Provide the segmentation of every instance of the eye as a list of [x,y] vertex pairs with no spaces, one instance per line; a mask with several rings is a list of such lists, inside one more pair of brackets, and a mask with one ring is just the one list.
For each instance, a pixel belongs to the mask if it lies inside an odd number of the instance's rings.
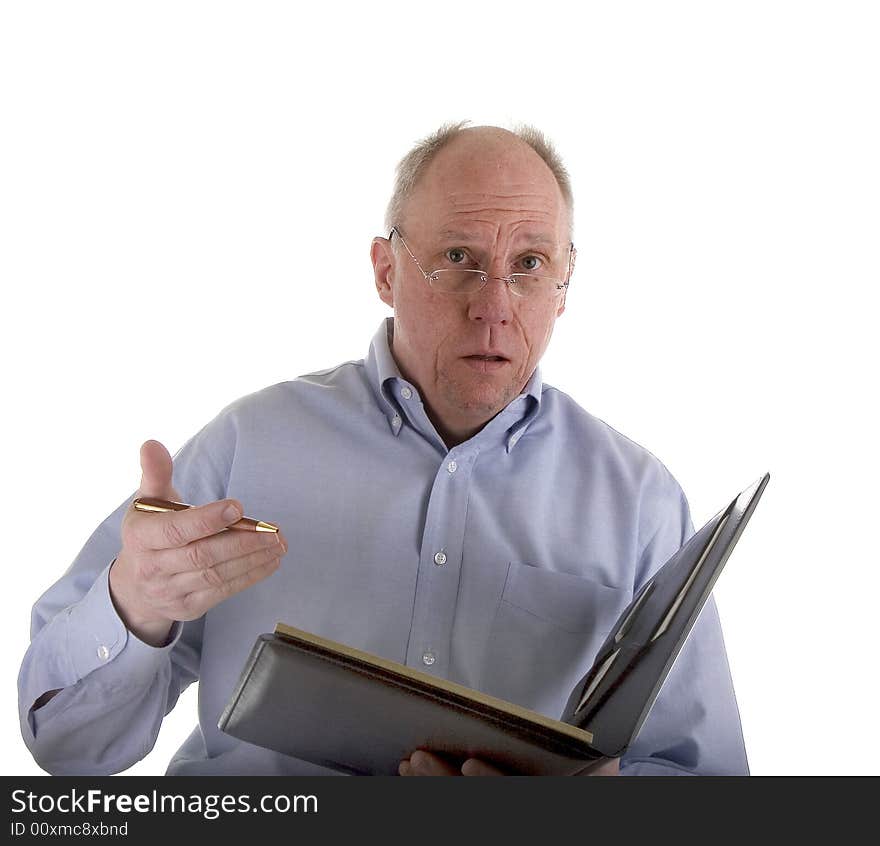
[[467,256],[464,250],[460,248],[452,248],[446,251],[446,258],[451,262],[455,264],[460,264],[464,262]]
[[526,272],[533,272],[537,270],[542,266],[543,262],[540,257],[533,255],[529,255],[524,257],[521,261],[523,268]]

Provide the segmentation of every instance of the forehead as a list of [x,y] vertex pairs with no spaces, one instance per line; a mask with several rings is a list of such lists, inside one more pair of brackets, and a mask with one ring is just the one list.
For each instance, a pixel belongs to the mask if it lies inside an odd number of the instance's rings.
[[423,172],[407,203],[408,225],[431,230],[478,232],[490,229],[509,229],[557,238],[567,223],[567,208],[556,179],[549,167],[533,149],[512,134],[465,132],[439,151]]

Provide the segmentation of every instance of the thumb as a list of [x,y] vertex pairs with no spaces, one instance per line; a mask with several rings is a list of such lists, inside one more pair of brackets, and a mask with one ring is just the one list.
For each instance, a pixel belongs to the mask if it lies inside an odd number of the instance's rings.
[[170,454],[163,444],[155,440],[147,440],[140,448],[140,462],[142,470],[142,476],[139,491],[140,495],[176,501],[180,501],[180,496],[172,485],[172,470],[173,466]]

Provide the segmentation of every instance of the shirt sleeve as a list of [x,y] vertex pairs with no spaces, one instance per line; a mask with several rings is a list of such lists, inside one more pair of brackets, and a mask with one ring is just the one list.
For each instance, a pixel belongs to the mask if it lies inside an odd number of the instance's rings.
[[[143,758],[154,746],[162,720],[188,685],[199,677],[203,619],[173,626],[169,643],[159,649],[143,642],[127,630],[111,601],[108,580],[110,568],[121,547],[121,522],[134,496],[128,498],[97,528],[65,574],[39,598],[32,611],[31,642],[22,662],[18,680],[20,725],[23,738],[39,766],[56,775],[106,775],[122,771]],[[209,425],[186,445],[174,459],[174,485],[187,501],[201,503],[224,497],[229,469],[223,469],[222,450],[215,448],[219,426]],[[59,691],[40,708],[33,708],[39,698],[52,691]]]
[[[748,775],[748,766],[740,719],[716,605],[710,595],[673,665],[639,733],[622,758],[620,771],[622,775]],[[659,504],[660,520],[641,552],[636,590],[674,554],[694,532],[688,505],[685,496],[675,481],[668,477],[664,504]]]

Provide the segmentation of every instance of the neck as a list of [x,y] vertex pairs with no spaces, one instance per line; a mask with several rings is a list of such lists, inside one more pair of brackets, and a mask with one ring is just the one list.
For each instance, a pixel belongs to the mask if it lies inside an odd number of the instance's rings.
[[450,427],[446,425],[438,415],[437,415],[426,405],[425,407],[427,415],[446,446],[450,450],[456,446],[468,440],[483,428],[489,421],[487,420],[477,426],[463,427]]

